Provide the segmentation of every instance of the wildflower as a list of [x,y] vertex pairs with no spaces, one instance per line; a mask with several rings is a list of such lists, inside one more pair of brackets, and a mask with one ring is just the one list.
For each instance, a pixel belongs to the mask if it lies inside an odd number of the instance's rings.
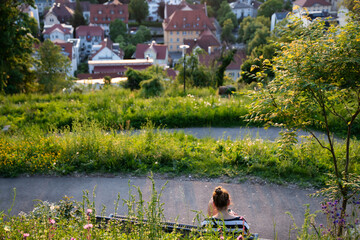
[[49,220],[50,224],[55,224],[55,220],[50,218]]
[[25,239],[31,235],[28,233],[24,233],[23,236]]
[[219,239],[224,240],[224,237],[222,236],[219,237],[221,238]]
[[4,228],[5,231],[10,231],[10,226],[7,226],[7,224]]
[[91,224],[86,224],[84,227],[84,229],[90,229],[94,226]]
[[89,216],[92,212],[92,209],[87,209],[87,213]]
[[76,240],[76,238],[71,237],[71,239],[69,240]]
[[243,236],[241,235],[240,234],[237,238],[237,240],[243,240]]

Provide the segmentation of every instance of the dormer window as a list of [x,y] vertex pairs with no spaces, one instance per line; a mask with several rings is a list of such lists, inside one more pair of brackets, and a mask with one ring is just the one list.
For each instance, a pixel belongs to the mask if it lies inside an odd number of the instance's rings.
[[114,14],[114,11],[112,9],[110,13],[113,14]]
[[174,24],[174,28],[176,28],[176,24]]
[[102,14],[102,11],[100,10],[99,9],[98,14]]
[[121,10],[120,9],[119,14],[123,14],[123,11]]
[[201,18],[197,17],[197,21],[201,20],[199,19]]
[[186,21],[186,17],[184,17],[183,20]]

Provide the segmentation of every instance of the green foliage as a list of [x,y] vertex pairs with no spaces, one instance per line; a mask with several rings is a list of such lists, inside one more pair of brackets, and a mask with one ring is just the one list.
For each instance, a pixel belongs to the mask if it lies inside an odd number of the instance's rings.
[[220,25],[223,26],[225,21],[228,19],[231,19],[233,26],[236,26],[237,24],[237,19],[235,14],[233,13],[229,4],[226,0],[223,0],[221,3],[220,7],[217,11],[217,19]]
[[240,23],[238,35],[238,41],[240,42],[247,43],[253,39],[257,30],[260,29],[269,29],[270,27],[270,20],[264,17],[264,16],[260,16],[256,18],[248,17],[244,18],[242,22]]
[[57,92],[65,88],[69,88],[72,84],[71,80],[67,76],[70,70],[70,62],[69,58],[61,54],[61,48],[53,43],[49,40],[46,40],[40,47],[38,51],[38,57],[39,63],[36,70],[38,78],[38,82],[40,86],[40,91],[47,93]]
[[1,24],[0,29],[1,34],[0,38],[3,46],[0,49],[0,92],[11,93],[29,92],[33,90],[33,86],[35,79],[32,69],[35,61],[33,57],[33,46],[37,41],[31,34],[32,21],[27,13],[20,12],[20,6],[23,4],[28,4],[34,7],[34,0],[24,0],[18,1],[4,0],[0,6],[0,20]]
[[[334,180],[330,186],[322,192],[326,195],[336,195],[342,202],[341,218],[345,217],[346,209],[349,199],[355,194],[359,194],[358,180],[351,178],[355,171],[352,167],[357,161],[350,157],[353,150],[350,146],[350,140],[358,130],[360,109],[360,82],[359,78],[360,74],[359,64],[360,60],[360,41],[357,40],[360,29],[359,21],[355,18],[351,18],[345,27],[333,26],[326,28],[323,21],[315,21],[306,28],[302,28],[302,35],[297,37],[289,35],[294,38],[291,42],[281,44],[282,51],[274,59],[275,78],[269,82],[263,81],[263,88],[255,94],[256,99],[250,110],[251,120],[260,120],[270,124],[280,124],[290,129],[305,129],[311,132],[311,128],[316,127],[323,130],[326,134],[328,141],[325,145],[318,140],[319,145],[330,153],[332,157]],[[345,152],[339,152],[334,145],[333,135],[336,131],[332,126],[331,121],[339,121],[338,125],[346,137],[344,144]],[[339,225],[337,232],[341,236],[344,225]],[[301,19],[297,21],[301,24]],[[261,75],[259,79],[264,79]]]
[[75,11],[72,17],[71,18],[71,24],[76,31],[76,29],[77,27],[83,25],[87,25],[86,22],[86,21],[83,15],[83,11],[79,0],[76,0],[76,6]]
[[135,70],[129,67],[125,74],[127,78],[127,80],[125,83],[124,87],[126,88],[130,88],[131,90],[140,89],[140,83],[145,80],[147,80],[151,78],[151,75],[148,75],[146,72],[142,71]]
[[131,59],[136,50],[136,46],[135,46],[131,44],[127,44],[129,45],[125,46],[124,51],[124,58],[127,59]]
[[115,42],[120,43],[118,39],[118,36],[121,36],[124,41],[126,42],[127,38],[127,28],[125,23],[119,19],[116,19],[110,23],[109,28],[110,32],[109,33],[111,40]]
[[106,85],[110,85],[111,83],[112,78],[109,76],[105,76],[104,79],[104,84]]
[[154,77],[148,80],[145,80],[140,83],[141,91],[141,92],[145,97],[149,97],[160,96],[164,91],[164,84],[162,83],[162,79],[157,76],[154,76]]
[[265,1],[264,3],[260,5],[258,12],[258,16],[263,16],[267,18],[271,18],[272,14],[276,12],[281,12],[284,8],[284,4],[285,4],[283,0],[267,0],[269,1]]
[[142,25],[140,25],[138,29],[135,34],[136,35],[131,35],[131,41],[133,45],[134,45],[148,41],[150,41],[152,37],[151,33],[149,28]]
[[216,86],[218,87],[223,85],[224,81],[224,74],[227,67],[233,60],[234,54],[235,54],[237,50],[235,48],[234,50],[230,50],[226,52],[222,52],[220,57],[219,62],[221,62],[220,66],[217,68],[216,73]]
[[234,26],[231,19],[228,19],[224,21],[221,36],[221,40],[226,42],[229,43],[233,43],[235,42],[235,38],[233,34],[232,33],[233,28],[234,30]]
[[136,20],[139,24],[146,19],[149,13],[147,1],[143,0],[133,0],[128,4],[130,15],[131,18]]

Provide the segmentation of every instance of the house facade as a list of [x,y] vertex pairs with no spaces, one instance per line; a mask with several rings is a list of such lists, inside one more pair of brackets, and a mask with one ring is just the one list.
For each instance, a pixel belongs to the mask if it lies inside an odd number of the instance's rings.
[[100,45],[93,45],[92,48],[91,56],[88,58],[91,60],[96,60],[100,61],[105,60],[119,60],[123,59],[124,54],[122,50],[120,49],[118,44],[114,44],[110,39],[106,38],[105,38],[103,42],[102,41]]
[[124,60],[90,60],[88,61],[89,69],[89,73],[94,75],[103,77],[107,75],[114,77],[118,76],[119,77],[123,77],[128,68],[131,68],[137,70],[143,70],[153,65],[153,60],[151,59],[126,59]]
[[332,7],[331,3],[330,3],[325,0],[297,0],[293,2],[293,12],[295,13],[314,12],[330,12]]
[[44,25],[51,25],[60,23],[63,24],[70,24],[71,19],[74,14],[74,10],[67,6],[66,5],[66,4],[58,2],[53,5],[46,14],[44,18]]
[[150,44],[137,44],[136,48],[135,57],[137,59],[151,59],[153,60],[153,64],[165,66],[169,65],[168,64],[168,50],[166,45],[158,44],[154,41]]
[[280,22],[287,17],[289,13],[288,11],[283,11],[285,12],[277,12],[273,14],[272,13],[271,20],[270,31],[273,31],[275,28],[276,24]]
[[54,42],[56,40],[68,41],[69,39],[73,38],[73,28],[71,25],[61,24],[55,24],[51,26],[44,26],[43,35],[44,39],[48,39]]
[[165,12],[172,14],[167,18],[165,18],[163,22],[164,38],[164,44],[168,46],[169,52],[182,52],[180,45],[184,44],[184,39],[195,39],[199,38],[200,34],[204,31],[208,29],[213,32],[216,32],[216,28],[212,22],[207,16],[206,10],[204,9],[202,4],[199,8],[194,5],[187,4],[186,2],[182,2],[182,4],[179,9],[175,9],[172,13],[166,9],[172,6],[167,4],[165,7]]
[[261,3],[257,1],[253,0],[238,0],[229,4],[231,8],[233,13],[236,15],[237,19],[248,17],[256,17],[258,8],[259,7]]
[[200,48],[202,49],[209,54],[213,53],[221,47],[221,45],[219,41],[212,32],[208,29],[201,33],[198,39],[184,39],[184,44],[188,45],[189,47],[186,53],[189,54],[195,50],[196,48]]
[[80,26],[76,28],[76,38],[80,39],[80,45],[83,51],[88,55],[91,53],[92,46],[95,45],[100,45],[101,43],[104,39],[104,30],[99,26]]
[[91,4],[90,7],[90,25],[103,27],[106,37],[109,33],[109,27],[110,23],[116,19],[120,19],[121,20],[127,25],[129,16],[128,7],[128,5],[120,3],[119,1],[114,1],[109,4]]
[[52,7],[55,1],[53,0],[35,0],[35,5],[36,5],[40,15],[43,15],[46,9],[51,7],[51,5]]
[[54,44],[60,46],[62,54],[66,56],[70,59],[71,63],[71,70],[70,72],[71,76],[74,76],[75,71],[77,70],[80,59],[80,40],[78,39],[69,39],[68,41],[56,40],[55,39]]

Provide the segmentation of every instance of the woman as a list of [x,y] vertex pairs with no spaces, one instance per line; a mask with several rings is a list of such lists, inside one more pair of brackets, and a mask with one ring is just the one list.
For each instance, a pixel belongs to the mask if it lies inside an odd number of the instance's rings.
[[246,221],[243,217],[239,216],[229,208],[231,201],[230,195],[227,190],[218,185],[214,191],[212,197],[209,202],[208,209],[208,214],[212,218],[207,219],[202,222],[202,226],[211,225],[213,229],[221,232],[224,231],[223,227],[225,227],[226,231],[236,234],[240,233],[245,234],[249,232],[249,226]]

